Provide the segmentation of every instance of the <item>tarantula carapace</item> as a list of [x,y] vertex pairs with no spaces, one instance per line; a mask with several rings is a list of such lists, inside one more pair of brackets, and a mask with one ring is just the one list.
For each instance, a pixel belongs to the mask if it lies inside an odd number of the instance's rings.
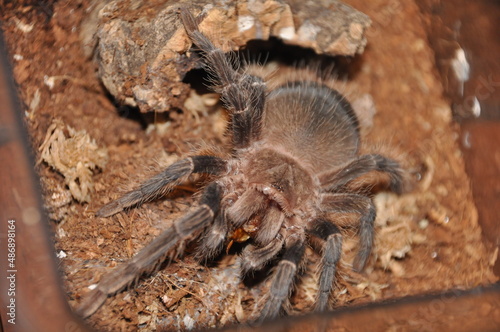
[[132,283],[145,271],[150,271],[167,257],[180,241],[196,236],[199,240],[200,253],[206,258],[218,255],[231,241],[248,239],[248,243],[241,253],[242,273],[260,269],[268,262],[278,258],[269,291],[259,314],[259,319],[276,317],[290,294],[298,268],[304,256],[306,246],[311,245],[321,256],[322,262],[316,306],[317,310],[326,310],[333,285],[337,264],[341,256],[342,238],[339,228],[328,216],[331,212],[355,214],[359,217],[359,251],[353,264],[354,270],[362,270],[373,246],[375,208],[370,196],[360,191],[352,190],[351,183],[366,174],[375,171],[388,175],[390,190],[400,193],[402,185],[402,170],[397,162],[378,154],[358,155],[359,137],[358,121],[349,103],[340,93],[318,82],[300,80],[290,81],[269,91],[263,80],[244,71],[236,70],[227,56],[199,31],[196,19],[187,9],[181,9],[180,16],[189,37],[202,52],[205,66],[216,83],[214,90],[220,93],[230,113],[233,150],[229,159],[208,155],[195,155],[177,162],[122,197],[104,206],[97,212],[97,216],[106,217],[130,207],[163,195],[195,173],[211,174],[213,179],[203,190],[199,203],[126,263],[104,277],[82,302],[79,311],[83,316],[91,315],[104,301],[106,297],[123,289]]

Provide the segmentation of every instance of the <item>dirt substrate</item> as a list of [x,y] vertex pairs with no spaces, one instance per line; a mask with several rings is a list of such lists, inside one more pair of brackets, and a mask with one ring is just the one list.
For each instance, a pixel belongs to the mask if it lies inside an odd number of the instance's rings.
[[[130,257],[168,226],[192,204],[197,183],[187,184],[167,197],[109,218],[96,218],[94,214],[97,209],[158,170],[205,144],[221,145],[228,140],[223,135],[226,115],[219,105],[212,106],[213,97],[209,95],[191,95],[190,102],[200,110],[187,112],[170,112],[167,122],[160,124],[159,116],[142,117],[134,110],[117,107],[99,82],[94,62],[83,55],[79,33],[80,24],[87,11],[89,1],[60,1],[53,5],[4,4],[3,27],[21,97],[25,105],[26,121],[37,158],[37,167],[45,193],[44,199],[52,220],[55,247],[59,258],[70,305],[76,307],[91,285],[97,283],[102,275]],[[456,125],[451,122],[451,114],[435,71],[433,54],[427,43],[421,15],[413,2],[348,0],[349,4],[370,16],[373,23],[367,34],[368,46],[363,55],[346,62],[350,75],[345,85],[349,97],[358,109],[374,115],[365,119],[365,151],[381,151],[403,161],[409,172],[411,190],[400,196],[384,192],[375,195],[377,210],[375,250],[363,274],[352,273],[350,267],[356,246],[354,232],[348,232],[344,242],[345,253],[332,302],[333,307],[349,306],[392,298],[451,289],[468,289],[496,281],[491,269],[498,254],[483,245],[475,207],[457,141]],[[217,326],[246,321],[267,285],[259,276],[239,282],[236,248],[208,266],[195,261],[188,246],[188,254],[151,276],[141,279],[136,287],[109,298],[101,309],[88,319],[88,324],[99,330],[152,330]],[[316,283],[315,268],[318,258],[309,250],[308,261],[291,300],[290,314],[308,313],[313,306]]]

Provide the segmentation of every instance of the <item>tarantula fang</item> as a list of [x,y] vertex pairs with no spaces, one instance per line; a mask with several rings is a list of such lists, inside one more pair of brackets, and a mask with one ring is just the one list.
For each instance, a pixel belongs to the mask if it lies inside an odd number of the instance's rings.
[[181,9],[180,16],[188,36],[204,55],[204,66],[217,84],[214,88],[221,96],[231,115],[230,127],[233,147],[232,156],[226,159],[208,155],[195,155],[177,162],[122,197],[104,206],[97,212],[97,216],[106,217],[163,195],[195,173],[209,174],[215,179],[204,188],[198,204],[127,262],[103,277],[97,286],[83,300],[78,311],[84,317],[89,316],[99,308],[107,297],[120,291],[130,285],[142,274],[153,270],[179,242],[196,236],[199,240],[200,254],[207,259],[221,253],[229,241],[245,239],[248,243],[241,253],[242,273],[259,269],[272,260],[279,258],[273,274],[269,291],[259,311],[259,320],[273,318],[278,315],[291,292],[298,268],[303,260],[306,246],[311,245],[321,256],[321,268],[316,306],[317,310],[326,310],[342,248],[342,237],[339,227],[329,217],[329,213],[350,213],[359,217],[359,250],[353,264],[355,270],[363,270],[372,249],[374,231],[375,207],[369,195],[352,189],[349,185],[362,176],[375,171],[387,175],[390,189],[397,193],[402,191],[403,171],[397,162],[378,154],[359,155],[360,135],[356,116],[347,100],[338,92],[320,83],[308,81],[293,81],[269,90],[265,81],[244,71],[236,70],[227,56],[199,31],[195,18],[187,9]]

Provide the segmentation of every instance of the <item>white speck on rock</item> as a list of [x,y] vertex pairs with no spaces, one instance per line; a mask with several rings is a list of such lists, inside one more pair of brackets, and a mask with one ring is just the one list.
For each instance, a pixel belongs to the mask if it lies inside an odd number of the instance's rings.
[[290,40],[294,39],[295,35],[296,35],[295,30],[296,29],[292,26],[288,26],[290,27],[285,27],[280,29],[279,33],[279,37],[285,40]]
[[298,30],[297,34],[298,36],[298,40],[303,41],[313,41],[315,40],[318,33],[321,29],[321,28],[315,25],[308,21],[305,21],[300,27]]
[[239,32],[243,32],[250,29],[254,26],[255,22],[255,18],[251,16],[247,15],[243,15],[245,16],[239,16],[238,21],[238,28]]

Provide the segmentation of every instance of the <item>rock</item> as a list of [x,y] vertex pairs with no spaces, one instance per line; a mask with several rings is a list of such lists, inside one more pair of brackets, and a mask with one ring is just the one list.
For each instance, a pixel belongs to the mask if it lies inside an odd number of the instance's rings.
[[191,44],[178,17],[178,7],[187,6],[199,17],[200,30],[226,51],[237,50],[253,39],[267,40],[271,37],[279,38],[286,43],[311,48],[319,54],[351,56],[362,52],[366,43],[364,32],[371,22],[367,16],[336,0],[307,1],[295,0],[272,0],[216,1],[200,0],[163,1],[157,0],[147,1],[113,0],[103,5],[95,5],[83,27],[81,37],[87,55],[93,50],[99,69],[100,78],[108,90],[119,102],[132,106],[138,106],[142,112],[163,112],[173,108],[182,109],[190,89],[182,80],[187,72],[197,65],[197,57],[189,57]]

